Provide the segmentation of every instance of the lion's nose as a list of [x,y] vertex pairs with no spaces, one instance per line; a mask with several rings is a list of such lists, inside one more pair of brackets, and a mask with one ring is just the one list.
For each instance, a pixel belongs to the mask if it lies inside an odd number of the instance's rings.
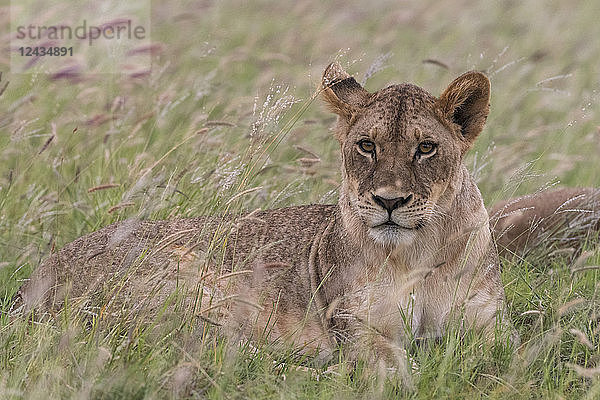
[[385,209],[390,214],[396,209],[403,206],[407,205],[412,200],[413,196],[412,193],[405,197],[387,198],[381,197],[374,194],[372,196],[375,203]]

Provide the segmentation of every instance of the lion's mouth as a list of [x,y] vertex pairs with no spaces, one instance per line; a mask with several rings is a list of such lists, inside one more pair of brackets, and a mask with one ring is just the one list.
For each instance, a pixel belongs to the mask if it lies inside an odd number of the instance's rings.
[[377,226],[390,226],[399,227],[401,226],[397,224],[391,220],[389,220],[384,223]]
[[377,228],[381,227],[388,228],[404,229],[409,230],[415,229],[415,227],[409,227],[398,224],[391,220],[387,220],[387,221],[381,224],[374,226]]
[[390,228],[394,229],[413,230],[417,230],[423,227],[424,223],[420,221],[413,226],[409,226],[401,225],[395,222],[390,219],[389,219],[383,223],[374,226],[374,228]]

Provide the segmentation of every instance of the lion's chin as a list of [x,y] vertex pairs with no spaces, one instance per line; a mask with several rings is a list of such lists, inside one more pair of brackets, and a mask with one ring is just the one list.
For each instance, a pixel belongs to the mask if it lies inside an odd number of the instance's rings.
[[397,225],[390,225],[384,224],[369,228],[369,235],[376,243],[387,247],[406,246],[410,245],[414,240],[417,233],[416,229],[405,228]]

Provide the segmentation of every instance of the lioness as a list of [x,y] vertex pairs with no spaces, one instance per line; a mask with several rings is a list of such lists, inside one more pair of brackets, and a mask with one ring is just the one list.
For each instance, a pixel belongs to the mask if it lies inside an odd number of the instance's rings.
[[236,218],[231,216],[163,221],[124,221],[79,238],[45,260],[18,292],[17,309],[59,310],[66,302],[106,319],[115,314],[151,314],[172,301],[207,320],[224,325],[231,331],[250,338],[267,333],[272,341],[281,340],[327,356],[343,341],[351,354],[394,363],[403,363],[402,346],[413,337],[439,337],[451,321],[459,321],[463,327],[480,329],[490,336],[505,322],[505,303],[497,256],[480,192],[462,161],[483,128],[489,110],[490,82],[482,73],[469,71],[452,82],[439,98],[412,84],[393,85],[372,94],[364,89],[335,62],[326,68],[322,82],[322,96],[326,104],[338,117],[335,135],[341,146],[342,182],[338,204],[301,206],[250,213]]

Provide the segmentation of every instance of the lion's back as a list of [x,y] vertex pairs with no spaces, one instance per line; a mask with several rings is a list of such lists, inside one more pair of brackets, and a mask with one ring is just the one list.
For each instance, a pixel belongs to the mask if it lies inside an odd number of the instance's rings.
[[113,224],[79,238],[48,257],[22,286],[16,296],[13,308],[28,311],[32,309],[55,310],[62,308],[67,298],[94,313],[103,305],[109,303],[117,307],[127,303],[129,307],[144,309],[158,307],[179,288],[185,285],[191,288],[200,283],[212,282],[218,291],[222,282],[213,280],[215,275],[256,268],[257,264],[298,266],[306,262],[311,242],[325,223],[333,217],[336,205],[311,205],[277,209],[246,214],[158,221],[143,221],[132,219]]

